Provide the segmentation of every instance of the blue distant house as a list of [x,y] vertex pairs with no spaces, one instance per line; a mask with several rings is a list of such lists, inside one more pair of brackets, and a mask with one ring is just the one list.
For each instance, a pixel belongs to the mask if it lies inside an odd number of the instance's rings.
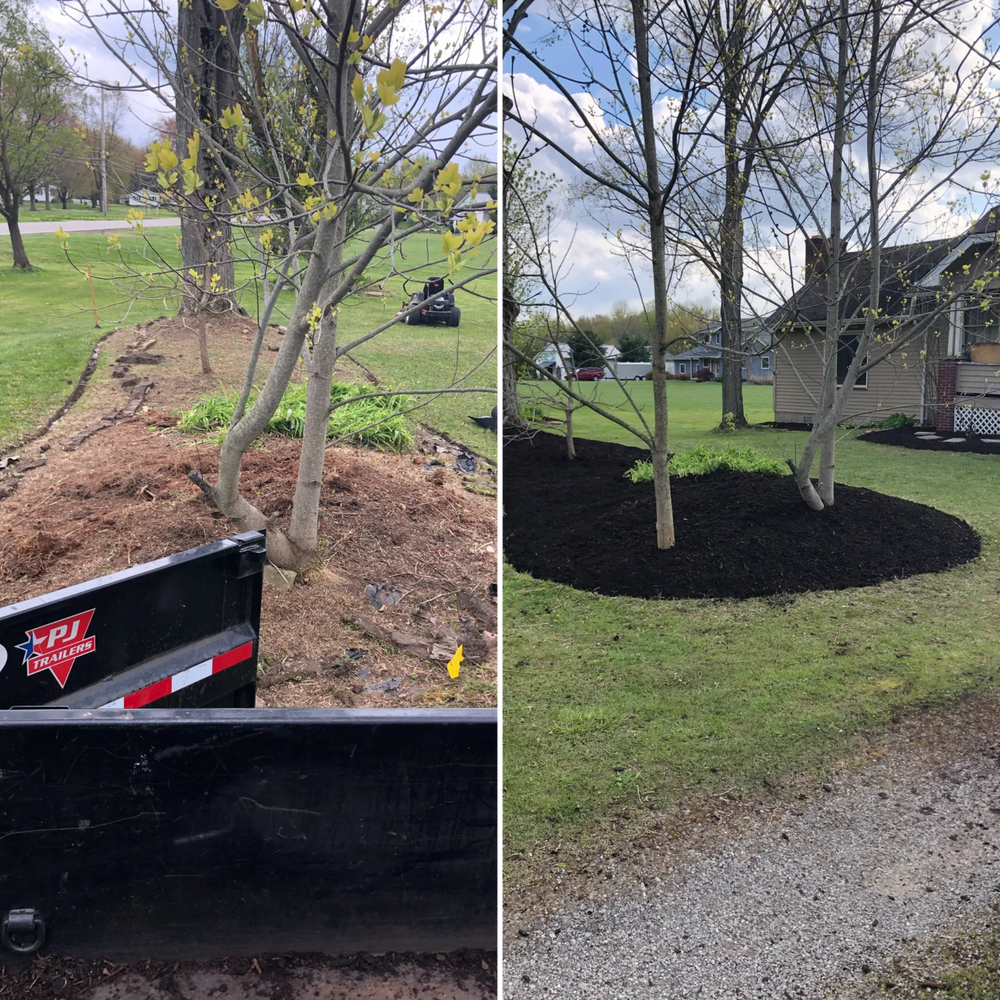
[[[692,339],[698,342],[696,346],[672,356],[667,362],[667,371],[674,375],[689,375],[706,368],[716,377],[721,377],[724,360],[721,345],[721,322],[715,322],[708,327],[693,334]],[[774,358],[770,334],[758,319],[745,319],[743,323],[743,333],[746,338],[753,334],[755,326],[758,332],[753,347],[741,361],[741,374],[744,381],[749,377],[771,380],[773,376]]]

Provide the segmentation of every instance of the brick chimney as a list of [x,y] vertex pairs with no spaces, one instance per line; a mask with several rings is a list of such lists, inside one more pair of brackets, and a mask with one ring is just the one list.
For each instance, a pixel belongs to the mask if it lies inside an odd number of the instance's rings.
[[805,244],[805,261],[804,279],[807,284],[825,269],[826,261],[826,249],[824,236],[813,236],[806,239]]

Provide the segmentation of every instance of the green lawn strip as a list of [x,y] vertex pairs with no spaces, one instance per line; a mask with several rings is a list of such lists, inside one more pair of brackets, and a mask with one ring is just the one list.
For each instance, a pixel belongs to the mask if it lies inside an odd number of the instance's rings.
[[[741,433],[711,433],[721,420],[721,384],[670,381],[667,387],[669,409],[670,451],[675,452],[709,442],[714,448],[737,442]],[[636,436],[586,407],[582,407],[573,414],[574,437],[613,441],[635,447],[643,446]],[[641,425],[619,386],[611,381],[594,383],[574,383],[574,389],[585,398],[594,400],[623,420],[641,429]],[[753,425],[773,420],[773,388],[769,385],[744,385],[744,403],[747,419]],[[647,381],[626,382],[630,397],[641,409],[651,429],[653,425],[652,383]],[[522,405],[545,401],[543,397],[559,391],[549,382],[532,381],[522,384]],[[559,418],[557,409],[542,406],[546,416]],[[553,433],[563,433],[559,427],[553,427]]]
[[[121,281],[104,280],[121,274],[121,267],[107,256],[108,242],[104,234],[71,233],[71,255],[81,268],[93,267],[102,332],[94,329],[87,278],[68,264],[56,238],[51,235],[26,236],[24,242],[35,270],[23,273],[11,270],[9,242],[0,238],[0,299],[6,306],[0,341],[0,449],[13,444],[37,428],[62,403],[79,376],[99,334],[116,326],[135,323],[176,312],[177,296],[166,294],[159,279],[134,302],[128,302]],[[358,349],[352,356],[402,388],[436,388],[451,381],[456,364],[470,366],[483,357],[496,342],[496,308],[490,301],[458,293],[463,312],[461,328],[401,325]],[[492,457],[496,452],[496,437],[468,421],[465,414],[486,413],[495,404],[495,396],[460,394],[439,397],[413,416]],[[350,339],[392,318],[402,300],[402,282],[397,276],[388,283],[396,295],[387,299],[351,297],[342,309],[340,337]],[[116,234],[130,265],[149,273],[164,266],[130,232]],[[171,265],[179,264],[176,228],[147,230],[150,245]],[[252,283],[241,292],[240,301],[252,316],[257,316],[263,292]],[[465,384],[496,387],[496,359],[492,359]],[[439,236],[415,237],[410,253],[432,260]],[[281,323],[293,304],[293,293],[288,291],[272,321]],[[494,277],[477,282],[479,294],[495,296],[496,281]],[[367,272],[378,278],[389,270],[388,260],[380,259]],[[237,281],[249,281],[253,274],[250,263],[237,265]],[[437,269],[434,264],[424,269],[428,276]]]
[[[129,216],[130,206],[115,204],[109,204],[106,218],[100,211],[84,205],[70,205],[65,210],[55,201],[47,211],[41,204],[36,212],[30,212],[26,204],[19,213],[19,225],[30,223],[73,221],[90,221],[123,220]],[[149,219],[176,217],[178,213],[168,208],[153,209],[146,206],[135,209],[143,212],[144,218]]]
[[[0,302],[4,303],[0,333],[0,451],[36,430],[66,399],[79,377],[98,337],[121,321],[132,323],[154,318],[166,312],[162,300],[137,302],[129,309],[125,304],[111,305],[122,298],[119,290],[105,282],[94,282],[102,330],[95,329],[87,278],[69,266],[56,238],[51,235],[26,236],[24,242],[34,269],[25,273],[12,270],[9,240],[0,239]],[[110,273],[110,265],[97,262],[106,238],[95,234],[73,234],[74,247],[84,247],[97,275]]]
[[[822,770],[850,754],[861,733],[883,730],[903,711],[948,702],[968,691],[998,686],[1000,671],[994,638],[995,607],[1000,587],[1000,512],[994,499],[1000,492],[1000,464],[992,457],[896,449],[860,442],[848,431],[838,450],[838,481],[927,503],[963,517],[984,537],[984,558],[973,565],[874,587],[746,601],[656,601],[599,597],[506,570],[504,598],[504,672],[505,835],[512,850],[523,851],[550,837],[604,839],[602,821],[623,804],[671,811],[687,794],[751,791],[788,774]],[[718,435],[719,386],[673,385],[671,450],[745,443],[778,459],[800,453],[806,434],[762,429]],[[597,417],[578,421],[581,434],[629,443],[620,429]],[[748,387],[748,408],[762,417],[758,400],[770,387]]]

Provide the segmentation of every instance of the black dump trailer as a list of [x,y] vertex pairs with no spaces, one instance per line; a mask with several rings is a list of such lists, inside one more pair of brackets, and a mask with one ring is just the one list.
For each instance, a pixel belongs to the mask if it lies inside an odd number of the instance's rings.
[[497,947],[497,719],[495,710],[254,709],[265,536],[253,531],[0,610],[0,942],[8,953],[46,951],[74,957],[205,959],[272,952],[435,951]]

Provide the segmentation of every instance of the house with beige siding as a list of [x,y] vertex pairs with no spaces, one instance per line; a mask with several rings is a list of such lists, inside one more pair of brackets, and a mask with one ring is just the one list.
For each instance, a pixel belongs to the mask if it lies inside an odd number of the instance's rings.
[[[881,420],[893,413],[904,413],[941,430],[1000,435],[1000,257],[997,253],[997,215],[991,211],[960,237],[882,248],[879,314],[871,367],[861,373],[844,412],[844,422],[859,423]],[[813,236],[805,245],[805,283],[775,314],[774,421],[810,425],[816,416],[821,385],[828,292],[824,239]],[[856,353],[869,302],[871,262],[867,252],[842,254],[840,311],[841,331],[838,352],[838,386]]]

